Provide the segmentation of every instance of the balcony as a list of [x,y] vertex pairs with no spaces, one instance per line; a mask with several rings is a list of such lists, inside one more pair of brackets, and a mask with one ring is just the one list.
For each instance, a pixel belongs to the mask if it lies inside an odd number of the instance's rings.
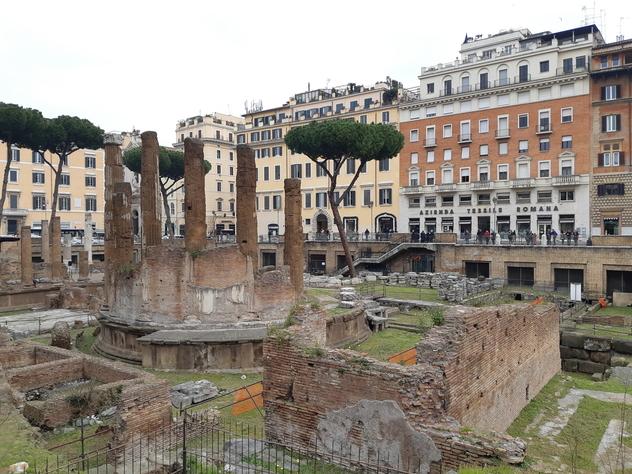
[[520,179],[516,179],[511,182],[511,187],[514,188],[529,188],[534,186],[534,182],[532,178],[518,178]]
[[488,180],[485,180],[481,181],[476,181],[471,183],[471,187],[472,189],[477,190],[489,189],[493,188],[493,182]]
[[436,139],[434,138],[425,138],[424,141],[424,147],[428,147],[427,148],[436,146]]
[[553,130],[550,123],[542,123],[538,125],[537,129],[536,134],[540,135],[541,134],[551,134]]
[[461,143],[471,143],[472,139],[471,133],[463,133],[458,135],[458,142]]
[[495,133],[495,138],[498,139],[505,139],[510,137],[510,133],[509,129],[497,129]]
[[404,194],[419,194],[423,192],[423,187],[418,185],[419,186],[405,186],[401,188],[401,193]]
[[574,185],[579,184],[579,176],[577,175],[566,175],[562,176],[557,176],[553,177],[553,185],[557,186],[561,186]]
[[448,183],[446,184],[441,184],[436,186],[435,189],[436,192],[452,192],[456,190],[456,184],[454,183]]

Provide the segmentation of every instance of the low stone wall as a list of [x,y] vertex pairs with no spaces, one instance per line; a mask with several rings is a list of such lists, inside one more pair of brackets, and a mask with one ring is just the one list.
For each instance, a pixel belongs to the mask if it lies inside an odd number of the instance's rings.
[[347,314],[331,317],[326,321],[326,344],[330,347],[343,347],[355,343],[362,342],[372,333],[367,323],[364,306],[353,310]]
[[612,358],[618,354],[627,355],[632,355],[632,340],[619,340],[614,338],[591,336],[575,332],[567,331],[560,332],[560,353],[562,360],[562,369],[571,372],[580,372],[589,374],[598,373],[602,374],[610,367]]
[[7,290],[0,292],[0,310],[10,311],[9,310],[39,307],[45,308],[49,307],[50,302],[53,297],[58,297],[60,289],[60,285],[46,285],[46,286],[30,288],[16,288]]

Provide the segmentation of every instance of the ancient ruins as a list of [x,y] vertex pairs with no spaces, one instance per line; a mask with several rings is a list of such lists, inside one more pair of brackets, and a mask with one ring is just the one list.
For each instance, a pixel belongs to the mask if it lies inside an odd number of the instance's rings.
[[281,322],[302,293],[303,261],[300,228],[300,183],[288,183],[288,209],[295,200],[292,217],[296,236],[287,267],[258,269],[255,192],[256,170],[253,151],[247,146],[237,147],[237,245],[219,245],[207,239],[202,142],[195,139],[185,139],[185,200],[186,234],[184,242],[163,240],[161,230],[161,205],[158,185],[158,144],[155,132],[144,132],[142,136],[142,243],[140,251],[135,251],[132,234],[130,184],[123,183],[122,162],[119,137],[108,135],[105,141],[106,181],[105,247],[106,261],[105,289],[107,305],[100,311],[99,320],[102,329],[94,349],[104,355],[147,367],[178,369],[233,369],[258,367],[261,363],[263,342],[269,324]]

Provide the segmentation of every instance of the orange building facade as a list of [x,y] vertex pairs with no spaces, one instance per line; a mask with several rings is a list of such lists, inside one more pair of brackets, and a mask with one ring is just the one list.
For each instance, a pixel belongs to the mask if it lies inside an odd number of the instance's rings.
[[509,31],[486,37],[466,38],[456,62],[422,69],[419,87],[409,91],[400,107],[400,128],[405,138],[405,145],[400,155],[400,196],[401,228],[413,232],[454,232],[462,239],[475,239],[478,232],[497,232],[501,240],[508,239],[513,230],[518,239],[532,232],[542,236],[553,230],[558,233],[577,232],[583,240],[590,236],[589,198],[590,194],[591,150],[590,64],[592,47],[604,41],[595,26],[589,26],[556,33],[548,32],[533,34],[526,30]]
[[592,168],[591,193],[591,215],[592,235],[632,235],[632,168],[631,164],[632,138],[632,40],[628,40],[596,46],[593,51],[591,74],[592,134],[591,163]]

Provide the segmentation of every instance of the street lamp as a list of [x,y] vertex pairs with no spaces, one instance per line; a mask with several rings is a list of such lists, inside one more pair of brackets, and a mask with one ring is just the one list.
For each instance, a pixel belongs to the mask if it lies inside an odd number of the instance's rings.
[[498,201],[496,196],[495,195],[492,199],[493,206],[492,213],[492,230],[498,234],[497,223],[496,206]]

